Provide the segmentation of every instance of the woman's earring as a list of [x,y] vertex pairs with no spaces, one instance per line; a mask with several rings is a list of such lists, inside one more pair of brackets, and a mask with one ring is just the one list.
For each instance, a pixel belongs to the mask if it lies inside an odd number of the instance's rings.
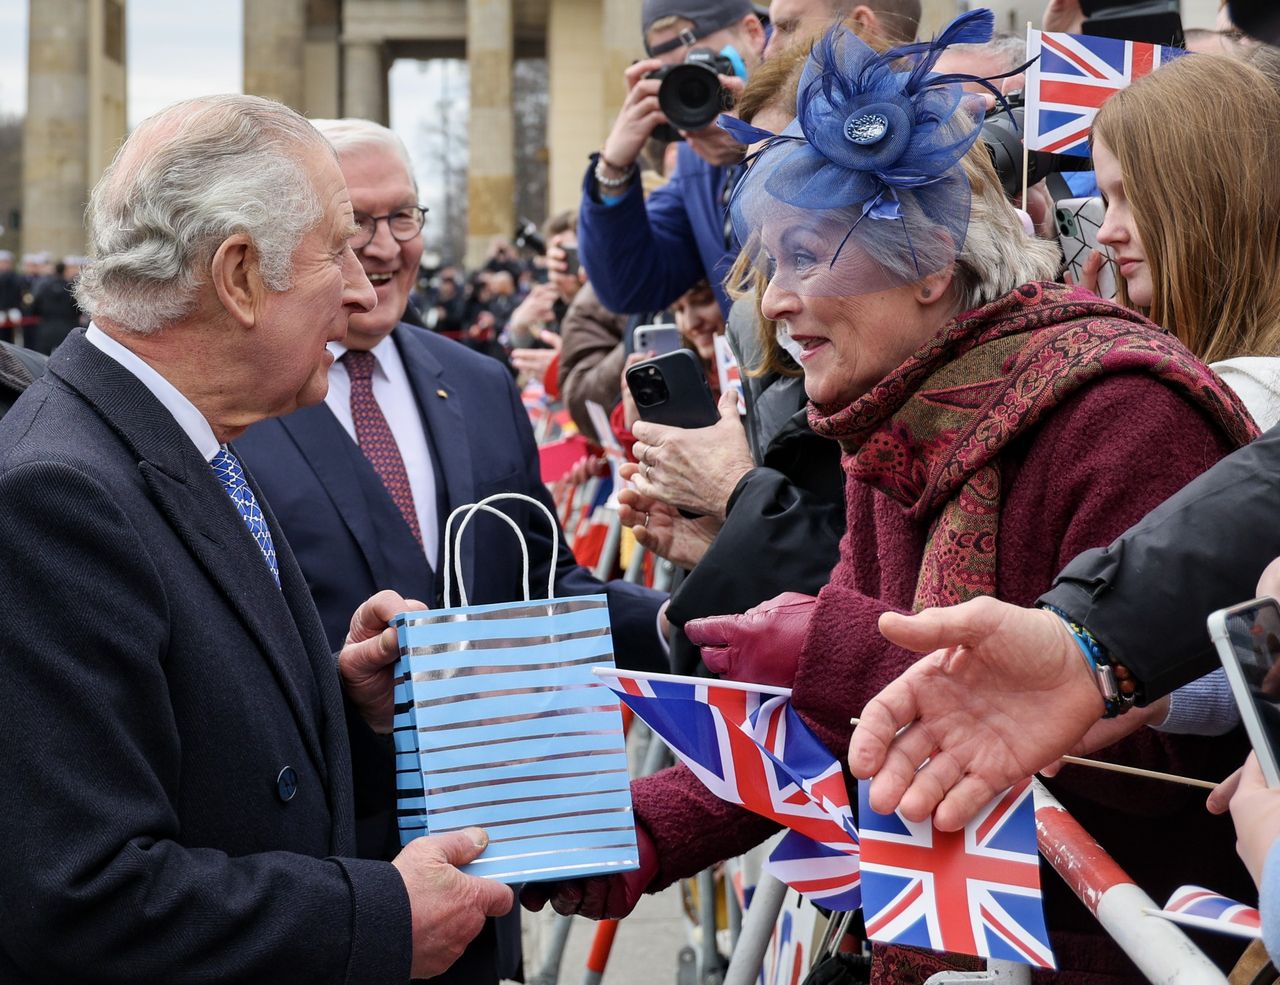
[[922,295],[921,295],[923,299],[929,299],[931,296],[931,289],[926,287],[922,289]]

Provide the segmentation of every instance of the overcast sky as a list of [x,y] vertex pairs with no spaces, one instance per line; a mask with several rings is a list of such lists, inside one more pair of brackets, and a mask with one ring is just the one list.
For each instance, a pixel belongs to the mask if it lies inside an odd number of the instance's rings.
[[[207,0],[201,3],[176,3],[171,0],[127,0],[128,119],[131,126],[171,102],[191,96],[216,92],[240,91],[242,82],[242,0]],[[27,0],[0,0],[0,111],[9,114],[25,112]]]

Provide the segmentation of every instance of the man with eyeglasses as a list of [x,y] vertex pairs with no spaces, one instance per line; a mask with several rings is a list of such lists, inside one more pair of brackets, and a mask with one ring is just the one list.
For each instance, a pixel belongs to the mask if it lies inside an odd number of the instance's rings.
[[[501,363],[409,322],[408,298],[418,272],[424,216],[407,152],[396,134],[374,122],[351,120],[313,121],[335,150],[348,189],[358,231],[350,242],[377,296],[376,308],[351,316],[345,341],[327,344],[333,356],[325,402],[253,426],[237,442],[238,455],[255,476],[303,570],[331,645],[339,648],[347,634],[351,611],[377,590],[391,589],[434,608],[441,606],[443,527],[450,510],[500,492],[520,492],[554,507],[540,476],[537,452],[525,412],[508,371]],[[560,540],[557,595],[608,593],[616,660],[620,665],[647,670],[669,670],[657,627],[662,595],[635,585],[601,582],[575,563],[559,529],[549,531],[542,513],[518,502],[501,506],[519,525],[530,547],[530,585],[546,584],[553,537]],[[471,604],[512,601],[523,596],[521,551],[511,530],[497,518],[480,514],[470,523],[463,553],[463,578]],[[493,920],[440,981],[483,985],[517,975],[520,959],[518,915]],[[384,802],[385,812],[359,830],[361,855],[390,858],[397,849],[392,771],[368,779],[367,798]]]

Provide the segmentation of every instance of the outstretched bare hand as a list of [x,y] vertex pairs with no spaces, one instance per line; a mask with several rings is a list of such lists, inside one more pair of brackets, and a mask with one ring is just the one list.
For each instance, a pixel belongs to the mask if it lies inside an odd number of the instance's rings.
[[1066,626],[1052,613],[981,598],[948,608],[927,609],[912,617],[886,612],[880,619],[880,631],[890,641],[911,650],[929,653],[867,704],[850,742],[849,767],[858,778],[872,778],[871,806],[881,814],[897,809],[916,822],[932,815],[941,830],[958,830],[998,793],[1066,754],[1102,715],[1104,702]]

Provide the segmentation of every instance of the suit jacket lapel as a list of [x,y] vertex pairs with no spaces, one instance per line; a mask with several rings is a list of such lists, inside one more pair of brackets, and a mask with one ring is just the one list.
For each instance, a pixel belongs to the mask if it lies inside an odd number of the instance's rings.
[[391,581],[384,554],[377,537],[372,517],[372,507],[359,480],[358,469],[370,467],[355,443],[326,405],[322,403],[315,406],[301,409],[281,418],[281,422],[299,448],[332,501],[368,564],[374,585],[385,586]]
[[[313,662],[296,631],[294,619],[259,550],[221,484],[171,414],[135,376],[84,339],[78,330],[61,346],[49,369],[88,400],[139,458],[139,468],[157,506],[258,643],[293,711],[300,733],[323,776],[324,759],[315,721],[314,704],[306,695],[314,685]],[[284,536],[273,522],[272,536],[283,544]]]
[[[446,518],[456,507],[474,502],[475,490],[467,424],[462,405],[445,378],[443,368],[423,340],[401,326],[395,330],[394,336],[425,422],[430,442],[431,454],[436,458],[446,486],[446,508],[439,520],[440,538],[444,545]],[[461,559],[464,580],[469,592],[473,589],[475,563],[473,538],[464,538]]]

